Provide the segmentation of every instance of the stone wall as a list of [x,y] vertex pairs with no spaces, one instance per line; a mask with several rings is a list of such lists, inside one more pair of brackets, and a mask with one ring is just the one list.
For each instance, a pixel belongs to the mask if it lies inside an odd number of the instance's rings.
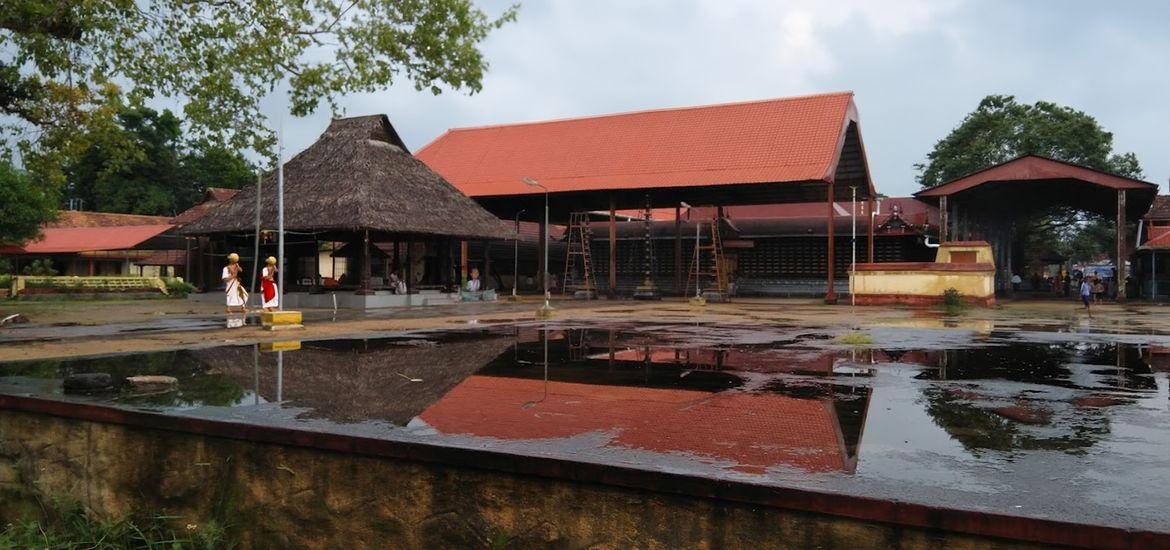
[[786,548],[1008,548],[1022,545],[990,539],[719,500],[485,470],[255,442],[167,430],[96,422],[0,409],[0,522],[11,522],[53,498],[73,499],[99,516],[116,517],[134,510],[173,515],[178,528],[218,521],[243,548]]

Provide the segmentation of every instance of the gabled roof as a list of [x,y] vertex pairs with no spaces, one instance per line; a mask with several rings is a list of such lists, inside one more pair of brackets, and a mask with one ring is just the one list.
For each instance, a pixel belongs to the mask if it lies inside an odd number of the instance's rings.
[[[364,230],[383,235],[410,235],[478,239],[507,239],[497,219],[410,154],[385,115],[334,119],[319,139],[283,165],[285,230],[307,232],[351,232]],[[178,232],[188,235],[254,232],[256,185],[247,187],[200,218],[185,225]],[[261,226],[273,230],[277,224],[276,173],[268,173],[262,180]]]
[[920,191],[914,197],[935,197],[954,194],[989,182],[1067,179],[1075,179],[1112,189],[1131,189],[1147,191],[1152,188],[1157,189],[1155,184],[1037,155],[1026,155],[970,174],[949,182]]
[[[540,194],[543,190],[523,183],[525,177],[534,178],[554,193],[618,190],[640,190],[784,183],[828,182],[850,177],[858,182],[862,198],[872,192],[857,124],[857,115],[851,92],[844,92],[738,103],[646,111],[552,121],[451,129],[419,151],[417,156],[467,194],[475,198]],[[842,158],[844,149],[850,149],[849,159]]]
[[138,225],[134,226],[44,228],[43,239],[27,243],[22,246],[8,246],[0,248],[0,253],[9,254],[39,254],[72,253],[88,251],[123,250],[133,249],[150,239],[172,228],[172,225]]
[[1159,195],[1154,198],[1154,201],[1145,217],[1148,221],[1156,221],[1165,222],[1170,221],[1170,195]]
[[1153,249],[1166,249],[1170,248],[1170,228],[1162,227],[1157,227],[1151,226],[1149,229],[1149,236],[1146,242],[1142,243],[1138,250]]
[[220,204],[235,196],[239,191],[235,189],[213,188],[208,188],[204,194],[204,200],[181,213],[172,219],[171,223],[178,225],[184,225],[200,218],[205,215]]

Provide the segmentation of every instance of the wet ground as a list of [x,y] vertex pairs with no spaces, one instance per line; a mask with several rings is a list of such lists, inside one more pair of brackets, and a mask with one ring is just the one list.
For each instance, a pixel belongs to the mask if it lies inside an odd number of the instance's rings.
[[[1008,322],[988,315],[945,316],[931,312],[870,318],[852,326],[760,324],[751,315],[792,316],[801,307],[746,309],[717,322],[696,320],[685,305],[665,305],[652,321],[637,320],[637,308],[610,307],[605,314],[549,322],[459,319],[442,328],[288,343],[217,347],[70,359],[0,363],[0,392],[88,402],[236,422],[304,429],[698,475],[762,485],[793,487],[1092,524],[1170,532],[1170,452],[1170,338],[1147,329],[1109,330],[1074,316]],[[73,374],[111,373],[112,387],[87,393],[64,393],[62,381]],[[147,374],[175,376],[178,387],[141,389],[128,385],[125,377]]]

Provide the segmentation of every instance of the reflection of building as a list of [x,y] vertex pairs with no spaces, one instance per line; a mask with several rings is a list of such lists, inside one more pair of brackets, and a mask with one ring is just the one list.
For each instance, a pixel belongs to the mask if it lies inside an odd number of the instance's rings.
[[277,375],[275,354],[261,354],[259,372],[253,372],[253,347],[191,351],[199,360],[250,388],[258,383],[257,392],[267,401],[276,401],[279,394],[288,405],[307,409],[304,416],[342,422],[378,420],[404,425],[466,377],[484,366],[510,347],[511,340],[503,338],[487,338],[464,342],[431,342],[419,340],[344,340],[303,343],[302,349],[283,353],[282,371]]
[[603,432],[611,437],[605,446],[667,454],[683,454],[730,465],[730,469],[751,473],[763,473],[772,466],[789,466],[812,472],[854,471],[857,461],[856,446],[849,450],[832,399],[802,399],[774,393],[718,392],[636,387],[621,387],[549,381],[546,398],[533,408],[523,407],[545,391],[543,381],[489,376],[471,376],[421,414],[421,419],[440,432],[515,440],[563,438]]

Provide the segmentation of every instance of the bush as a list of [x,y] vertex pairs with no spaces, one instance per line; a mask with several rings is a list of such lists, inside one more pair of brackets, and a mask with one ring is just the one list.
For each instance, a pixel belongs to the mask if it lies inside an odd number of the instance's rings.
[[12,262],[8,258],[0,257],[0,275],[8,275],[14,273],[14,266]]
[[12,283],[13,277],[12,275],[4,274],[0,274],[0,289],[6,289],[10,288]]
[[181,298],[185,297],[189,294],[196,291],[196,287],[192,284],[184,281],[178,278],[169,278],[165,280],[167,290],[169,296]]
[[45,259],[40,259],[32,261],[32,263],[24,267],[22,271],[24,275],[35,276],[54,276],[58,274],[58,271],[53,268],[51,260]]
[[965,306],[962,293],[956,289],[952,288],[947,288],[943,294],[943,303],[948,313],[953,314],[959,313]]

